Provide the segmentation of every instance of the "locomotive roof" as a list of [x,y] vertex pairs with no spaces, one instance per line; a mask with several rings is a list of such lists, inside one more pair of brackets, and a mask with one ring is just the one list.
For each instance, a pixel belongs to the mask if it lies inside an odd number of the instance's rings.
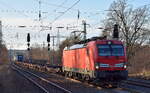
[[67,47],[64,48],[64,50],[71,50],[69,49],[73,50],[71,49],[77,49],[86,47],[87,43],[91,42],[92,41],[99,41],[97,42],[101,41],[101,43],[104,42],[108,41],[112,41],[116,43],[121,43],[121,41],[115,40],[108,40],[104,37],[93,37],[93,38],[80,41],[81,42],[76,42],[74,45]]
[[64,50],[73,49],[83,48],[87,45],[85,44],[76,44],[69,47],[70,48],[66,47],[64,49]]
[[106,39],[105,35],[104,37],[94,37],[84,40],[74,43],[77,44],[83,44],[87,43],[91,41],[102,40],[106,40]]

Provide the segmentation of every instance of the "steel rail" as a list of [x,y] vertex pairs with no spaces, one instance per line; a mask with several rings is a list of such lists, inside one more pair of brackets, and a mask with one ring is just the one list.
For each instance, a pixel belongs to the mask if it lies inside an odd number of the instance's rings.
[[15,67],[21,70],[23,70],[23,71],[28,73],[38,78],[43,81],[44,81],[49,84],[63,91],[65,92],[63,93],[72,93],[72,92],[54,83],[49,81],[50,80],[48,80],[37,75],[29,71],[27,71],[21,68],[14,64],[13,64]]
[[150,83],[137,81],[131,80],[127,80],[122,82],[125,83],[133,85],[137,85],[138,86],[150,88]]
[[12,69],[16,71],[23,76],[34,84],[38,87],[43,91],[46,93],[49,93],[46,89],[36,82],[32,79],[25,75],[25,74],[14,67],[11,66]]

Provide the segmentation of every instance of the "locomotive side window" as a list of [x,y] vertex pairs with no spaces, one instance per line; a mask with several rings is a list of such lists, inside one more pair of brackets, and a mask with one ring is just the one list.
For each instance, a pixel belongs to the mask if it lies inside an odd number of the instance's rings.
[[97,45],[98,49],[98,55],[101,56],[124,56],[124,49],[122,45]]

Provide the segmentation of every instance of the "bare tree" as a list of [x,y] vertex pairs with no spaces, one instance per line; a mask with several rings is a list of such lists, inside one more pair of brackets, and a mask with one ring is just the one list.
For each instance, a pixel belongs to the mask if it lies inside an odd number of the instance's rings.
[[5,44],[4,44],[3,40],[2,27],[2,21],[0,21],[0,62],[8,62],[8,51]]
[[[127,3],[127,0],[117,0],[112,3],[108,11],[107,19],[105,21],[104,19],[104,24],[105,28],[112,28],[114,24],[118,24],[119,25],[120,33],[120,40],[121,40],[126,43],[125,44],[127,48],[127,55],[129,60],[134,54],[136,50],[137,51],[136,49],[143,44],[148,41],[148,33],[150,33],[150,31],[148,27],[149,19],[149,8],[146,6],[141,7],[137,8],[136,9],[132,8],[132,6]],[[106,29],[105,29],[105,30],[109,31]]]
[[2,39],[3,34],[2,36],[2,21],[0,21],[0,43],[1,45],[3,40]]
[[32,59],[41,60],[41,59],[46,60],[48,59],[48,48],[46,47],[40,46],[42,45],[34,44],[36,45],[32,45],[30,52],[30,54],[32,58]]

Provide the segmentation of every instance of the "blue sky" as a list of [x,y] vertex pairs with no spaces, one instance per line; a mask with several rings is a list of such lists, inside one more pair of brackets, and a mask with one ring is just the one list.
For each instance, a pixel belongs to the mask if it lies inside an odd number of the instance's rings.
[[[75,9],[79,9],[82,13],[87,12],[87,13],[92,12],[97,12],[105,10],[107,10],[109,6],[114,0],[80,0],[80,1],[74,8],[74,9],[71,10],[62,17],[68,16],[66,17],[72,17],[76,16],[74,15],[73,14],[77,12],[78,11],[74,10]],[[32,11],[37,12],[39,8],[38,4],[38,0],[0,0],[0,6],[1,10],[13,10],[28,11]],[[54,15],[50,15],[53,14],[55,14],[54,10],[57,9],[58,12],[62,12],[66,9],[62,8],[58,8],[57,6],[52,6],[55,5],[59,5],[63,3],[64,3],[63,5],[64,7],[68,7],[72,5],[75,1],[78,1],[76,0],[41,0],[42,2],[41,7],[42,11],[51,13],[48,15],[51,16],[52,16],[51,19]],[[147,4],[149,4],[150,2],[149,0],[128,0],[130,4],[131,4],[135,7],[141,6]],[[26,17],[22,15],[22,12],[21,14],[17,14],[18,16],[17,15],[16,17],[15,13],[12,13],[11,17],[13,15],[15,15],[16,18],[20,15],[24,17]],[[26,15],[30,17],[34,17],[33,14],[28,13],[27,15],[25,12]],[[5,13],[5,16],[9,16],[11,15],[7,15],[7,13]],[[71,15],[67,15],[71,13],[72,15]],[[1,17],[3,17],[2,15],[4,14],[0,13],[2,14]],[[59,15],[59,14],[60,13],[56,14]],[[84,13],[83,16],[85,16]]]
[[[0,6],[1,10],[8,11],[6,10],[13,11],[13,10],[20,11],[27,11],[23,13],[19,13],[9,12],[11,13],[1,12],[0,18],[5,16],[10,17],[22,17],[22,18],[27,16],[34,19],[38,18],[38,15],[35,13],[26,13],[31,11],[36,12],[38,12],[39,8],[38,4],[38,0],[0,0]],[[73,9],[68,12],[63,16],[61,18],[67,17],[74,18],[75,18],[77,14],[77,10],[75,9],[79,9],[81,13],[81,17],[93,16],[89,14],[92,13],[90,14],[99,13],[102,15],[105,13],[103,10],[107,10],[109,6],[114,0],[80,0],[80,1]],[[48,16],[48,19],[52,20],[57,16],[61,14],[58,12],[62,12],[66,9],[64,8],[59,8],[56,6],[53,5],[59,5],[63,3],[63,6],[66,7],[70,7],[73,3],[77,1],[78,0],[40,0],[42,1],[41,8],[43,12],[49,12],[42,15],[44,16]],[[141,6],[146,4],[150,3],[150,1],[148,0],[129,0],[129,4],[130,3],[135,7]],[[55,10],[56,8],[56,12],[54,12]]]
[[[77,0],[41,0],[41,9],[43,13],[42,14],[42,21],[44,25],[48,25],[54,27],[53,31],[39,31],[42,30],[38,27],[36,28],[35,26],[40,26],[41,22],[38,22],[38,17],[39,5],[38,0],[0,0],[0,19],[2,20],[3,26],[3,31],[4,39],[5,43],[10,44],[15,48],[19,48],[24,49],[26,44],[26,35],[29,31],[32,35],[32,44],[37,43],[41,44],[46,41],[45,36],[46,38],[47,33],[50,33],[55,36],[57,31],[56,26],[65,26],[69,25],[74,26],[76,25],[81,26],[81,23],[82,19],[85,19],[89,25],[93,26],[88,28],[88,37],[91,37],[100,33],[100,31],[96,29],[96,26],[101,25],[101,20],[105,19],[104,18],[107,13],[107,11],[103,11],[108,9],[110,5],[114,0],[80,0],[80,2],[70,10],[58,19],[55,24],[51,25],[50,24],[53,20],[68,8],[72,6]],[[134,7],[139,7],[148,4],[150,4],[150,0],[128,0],[129,4],[130,4]],[[66,32],[65,33],[66,29],[63,29],[63,31],[60,35],[69,35],[70,31]],[[18,28],[19,25],[26,25],[32,27],[30,28]],[[78,23],[77,19],[78,9],[80,12],[80,19],[81,19]],[[59,4],[62,7],[58,7]],[[37,41],[38,38],[38,42]]]

